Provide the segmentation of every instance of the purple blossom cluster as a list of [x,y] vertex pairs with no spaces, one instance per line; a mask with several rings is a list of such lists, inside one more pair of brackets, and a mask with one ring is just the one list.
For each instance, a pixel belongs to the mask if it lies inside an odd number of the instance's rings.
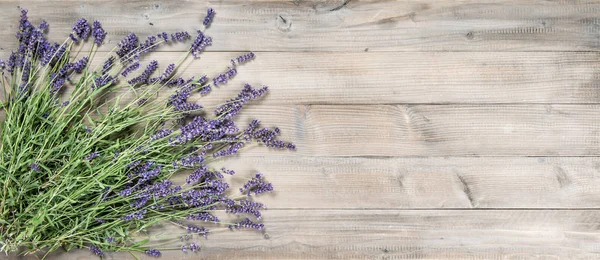
[[99,46],[102,45],[103,42],[107,34],[103,28],[102,27],[100,22],[98,21],[94,21],[92,29],[92,37],[94,37],[94,43]]
[[246,228],[251,229],[262,230],[264,229],[264,225],[261,223],[256,223],[252,221],[248,218],[245,219],[239,222],[234,225],[229,225],[229,227],[232,231],[234,228],[237,229]]
[[85,157],[85,160],[90,161],[91,161],[96,158],[100,156],[100,153],[98,152],[93,152],[91,153]]
[[199,104],[187,102],[187,100],[191,95],[193,90],[197,88],[195,84],[189,82],[184,85],[174,94],[169,97],[168,104],[172,106],[175,111],[179,111],[181,112],[188,113],[192,111],[204,108]]
[[215,216],[214,216],[207,212],[197,212],[199,213],[195,213],[187,215],[186,218],[189,220],[193,220],[207,222],[220,222],[220,220]]
[[86,19],[82,18],[81,18],[72,26],[73,32],[68,36],[76,43],[77,43],[81,41],[85,41],[90,35],[92,29],[89,23]]
[[159,257],[161,256],[161,252],[158,250],[154,249],[150,249],[146,251],[145,250],[145,254],[146,254],[153,257]]
[[201,251],[200,250],[201,246],[196,243],[191,243],[190,245],[186,246],[185,245],[181,248],[183,252],[187,252],[189,250],[193,252]]
[[173,132],[173,130],[165,128],[158,130],[155,134],[151,136],[151,140],[154,141],[165,137],[169,135]]
[[140,64],[139,61],[137,61],[135,62],[124,69],[121,73],[122,76],[125,77],[130,73],[140,68]]
[[150,76],[153,73],[157,70],[158,63],[156,60],[152,60],[146,67],[146,68],[142,74],[128,81],[129,85],[143,84],[147,84]]
[[189,233],[195,233],[201,235],[206,238],[208,235],[210,231],[204,227],[199,227],[195,225],[189,225],[185,228],[187,229]]
[[273,187],[271,183],[265,181],[262,173],[256,173],[255,177],[254,177],[247,182],[239,189],[241,193],[246,194],[249,196],[252,194],[256,195],[264,193],[273,191]]
[[248,84],[245,84],[243,90],[239,93],[237,97],[229,100],[224,104],[219,106],[215,109],[215,115],[220,118],[226,119],[230,119],[236,116],[241,110],[246,103],[250,101],[258,98],[262,96],[267,92],[268,88],[269,87],[265,86],[259,89],[255,89]]
[[136,220],[140,220],[144,218],[144,216],[147,212],[147,210],[146,209],[142,209],[144,210],[137,211],[122,217],[121,219],[125,221],[130,221],[136,219]]
[[30,164],[31,171],[32,170],[36,172],[40,171],[40,168],[38,164],[37,163],[34,163]]
[[122,58],[129,54],[133,51],[137,49],[138,41],[138,37],[133,33],[132,33],[128,35],[117,44],[117,48],[118,46],[119,48],[116,52],[119,58]]
[[219,74],[218,76],[213,79],[213,85],[216,86],[225,84],[237,74],[237,69],[234,68],[236,67],[229,67],[227,71],[224,73]]
[[96,246],[92,245],[90,245],[89,250],[93,253],[98,256],[103,257],[104,253]]
[[190,51],[195,58],[198,58],[200,54],[204,52],[204,49],[212,44],[212,38],[208,36],[205,36],[199,29],[197,32],[198,34],[195,39],[191,46]]
[[262,203],[256,202],[246,199],[240,201],[232,206],[226,208],[226,212],[229,213],[237,215],[240,214],[246,214],[255,216],[259,221],[261,218],[261,214],[260,210],[267,208]]
[[239,56],[234,60],[232,60],[232,64],[235,65],[236,63],[236,61],[238,65],[243,64],[249,61],[254,59],[255,58],[255,54],[252,52],[250,52]]
[[206,27],[207,27],[211,24],[215,14],[216,13],[214,9],[212,8],[208,8],[207,13],[203,21],[203,25]]

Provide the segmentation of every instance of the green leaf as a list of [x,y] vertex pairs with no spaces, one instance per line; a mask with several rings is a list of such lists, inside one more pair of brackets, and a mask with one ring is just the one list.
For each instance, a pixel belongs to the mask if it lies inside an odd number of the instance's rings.
[[149,242],[149,239],[145,239],[143,240],[138,242],[132,245],[132,247],[138,247],[143,245]]

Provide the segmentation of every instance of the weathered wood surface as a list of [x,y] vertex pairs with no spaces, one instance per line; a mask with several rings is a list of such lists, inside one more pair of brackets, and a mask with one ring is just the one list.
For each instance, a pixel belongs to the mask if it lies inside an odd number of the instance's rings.
[[[367,105],[320,105],[268,106],[269,97],[262,102],[248,106],[240,117],[240,122],[249,122],[254,117],[259,118],[268,126],[278,125],[282,130],[282,137],[293,140],[299,145],[296,152],[283,152],[282,155],[296,156],[300,155],[307,156],[599,156],[600,126],[597,121],[600,117],[600,106],[594,105]],[[266,148],[249,149],[247,154],[258,155],[274,154]]]
[[[595,210],[411,210],[270,210],[264,215],[270,225],[264,233],[248,231],[222,232],[211,235],[206,241],[202,238],[198,240],[204,248],[197,254],[177,251],[163,253],[163,259],[439,259],[600,259],[600,237],[598,221],[600,212]],[[89,259],[89,251],[82,250],[71,253],[56,253],[47,259]],[[126,253],[111,253],[106,259],[132,258]],[[181,229],[167,227],[171,234],[183,234]],[[154,259],[144,255],[143,259]]]
[[596,158],[564,157],[538,157],[534,158],[514,157],[461,158],[457,157],[439,158],[369,158],[355,157],[349,158],[300,156],[291,158],[278,156],[274,153],[264,157],[254,157],[244,156],[218,164],[236,170],[238,178],[231,180],[234,185],[241,185],[243,180],[239,178],[251,176],[256,170],[264,173],[273,184],[278,192],[258,198],[271,209],[360,209],[463,208],[598,208],[600,204],[600,161]]
[[[358,105],[375,104],[430,104],[467,103],[478,104],[501,103],[600,103],[600,54],[593,52],[517,52],[513,53],[485,52],[400,52],[386,53],[258,52],[255,60],[238,68],[239,74],[225,86],[200,99],[203,104],[215,104],[236,95],[245,82],[254,85],[264,84],[272,87],[266,102],[270,104],[354,104]],[[244,52],[205,53],[200,60],[189,60],[182,65],[181,75],[186,77],[207,75],[213,77],[226,70],[229,60]],[[170,62],[175,62],[184,54],[168,52],[155,54],[148,57],[163,62],[159,65],[162,69]],[[93,64],[101,63],[102,58],[97,58]]]
[[[597,50],[600,45],[598,38],[600,30],[597,25],[600,3],[596,1],[551,1],[537,0],[515,1],[511,0],[493,1],[457,1],[413,0],[391,1],[360,0],[282,1],[278,0],[262,1],[231,0],[215,2],[199,1],[116,1],[112,0],[90,1],[11,1],[3,0],[0,4],[0,24],[6,25],[0,28],[0,48],[14,47],[13,37],[19,13],[16,7],[20,5],[29,9],[33,18],[51,21],[54,40],[67,36],[72,23],[81,16],[101,20],[111,34],[109,40],[114,44],[130,31],[145,36],[163,31],[188,30],[193,31],[199,28],[205,11],[209,5],[218,9],[217,22],[210,27],[210,35],[215,36],[212,51],[237,51],[242,50],[265,51],[490,51],[552,51]],[[171,49],[184,50],[186,45],[178,44]]]
[[[419,0],[382,1],[366,0],[281,1],[277,0],[173,1],[80,1],[0,0],[0,58],[16,46],[14,40],[20,5],[28,9],[34,22],[46,18],[51,24],[51,40],[64,39],[74,21],[80,17],[101,20],[109,32],[109,43],[100,49],[105,52],[131,31],[142,37],[164,31],[199,29],[206,6],[217,9],[217,18],[207,33],[214,37],[214,44],[200,60],[190,65],[182,75],[214,75],[227,67],[229,60],[244,51],[257,51],[257,59],[240,68],[240,74],[228,85],[203,98],[195,98],[209,108],[237,93],[244,82],[271,85],[271,91],[264,99],[249,105],[238,121],[245,122],[256,116],[267,126],[280,126],[283,138],[298,143],[298,152],[277,152],[264,148],[249,148],[240,158],[224,161],[243,177],[260,170],[273,182],[278,192],[259,199],[270,207],[265,214],[266,233],[223,232],[201,241],[204,247],[201,253],[164,252],[165,259],[600,259],[600,125],[600,78],[599,74],[600,54],[600,1],[487,0],[445,1]],[[176,60],[187,47],[186,43],[164,46],[149,58],[167,62]],[[57,252],[49,259],[95,259],[88,250],[71,253]],[[109,259],[133,258],[127,254],[110,254]]]

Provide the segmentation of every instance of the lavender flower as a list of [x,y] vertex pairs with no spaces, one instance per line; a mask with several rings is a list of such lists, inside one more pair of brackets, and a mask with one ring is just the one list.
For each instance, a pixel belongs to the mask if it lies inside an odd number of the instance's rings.
[[208,8],[207,13],[207,15],[205,17],[203,22],[204,26],[208,27],[212,22],[213,18],[215,14],[215,10],[212,8]]
[[192,220],[208,222],[220,222],[220,220],[216,217],[207,212],[197,212],[199,213],[191,214],[190,214],[185,217],[189,220]]
[[212,38],[204,35],[200,30],[197,30],[198,34],[196,38],[192,44],[190,48],[190,50],[192,54],[195,58],[198,58],[201,53],[203,52],[206,47],[212,44]]
[[161,252],[158,250],[154,249],[150,249],[150,250],[145,251],[146,254],[150,256],[156,257],[160,257],[161,256]]
[[169,37],[167,33],[166,32],[162,32],[162,33],[157,34],[157,37],[164,40],[166,42],[170,41],[169,40]]
[[119,58],[122,58],[137,48],[138,40],[137,36],[133,33],[132,33],[128,35],[118,44],[117,45],[119,48],[116,52]]
[[220,74],[216,77],[213,80],[213,84],[214,86],[218,86],[220,84],[224,84],[228,82],[228,80],[232,79],[237,73],[237,69],[236,69],[233,67],[229,67],[227,71],[224,73]]
[[146,39],[144,43],[140,44],[138,53],[136,53],[135,58],[138,59],[141,55],[141,54],[150,52],[157,48],[158,46],[156,43],[157,39],[156,36],[151,35]]
[[260,97],[266,93],[268,89],[267,85],[260,89],[256,89],[252,88],[249,84],[246,84],[243,90],[239,93],[237,97],[227,101],[227,103],[217,107],[215,110],[215,114],[220,118],[226,119],[230,119],[237,115],[241,110],[244,104],[252,100]]
[[169,64],[165,70],[158,78],[159,80],[164,81],[169,77],[170,77],[172,73],[173,73],[175,68],[175,64]]
[[89,245],[91,246],[89,248],[91,252],[98,256],[103,257],[104,254],[103,253],[99,248],[93,245]]
[[200,251],[201,248],[200,245],[199,245],[195,243],[191,243],[189,246],[189,250],[192,250],[190,251],[195,252]]
[[[242,64],[246,62],[255,58],[255,56],[253,52],[249,52],[249,53],[241,55],[236,58],[237,64]],[[233,59],[232,62],[233,63],[234,63]]]
[[192,37],[190,35],[189,33],[185,31],[180,31],[182,32],[176,32],[171,34],[171,40],[174,41],[184,41]]
[[94,38],[94,43],[99,46],[102,45],[103,42],[107,34],[103,28],[102,27],[100,22],[96,20],[93,24],[92,35]]
[[134,219],[140,220],[144,218],[144,216],[147,212],[147,210],[143,209],[145,210],[138,211],[127,215],[121,218],[122,220],[126,221],[130,221]]
[[85,40],[89,37],[91,32],[91,28],[90,25],[86,19],[82,18],[81,18],[72,27],[74,34],[72,33],[71,32],[70,37],[74,42],[78,43],[80,41]]
[[197,233],[205,237],[206,238],[209,232],[209,230],[204,227],[199,227],[195,225],[189,225],[185,228],[187,229],[189,233]]
[[273,187],[271,183],[266,182],[263,178],[263,174],[259,173],[256,173],[255,177],[254,177],[244,184],[242,188],[239,189],[241,193],[245,193],[249,196],[252,192],[255,195],[273,191]]
[[235,204],[226,208],[226,212],[229,213],[237,215],[240,214],[247,214],[255,216],[256,218],[260,220],[261,219],[261,215],[260,210],[265,208],[264,204],[257,202],[252,201],[245,199],[247,200],[242,200],[238,203],[240,204]]
[[85,68],[86,68],[88,61],[88,57],[83,57],[83,58],[76,62],[71,65],[73,70],[78,73],[82,73]]
[[47,31],[49,29],[49,25],[47,21],[46,20],[42,20],[42,21],[39,26],[38,25],[39,30],[43,31]]
[[152,60],[147,66],[144,72],[139,76],[132,79],[128,81],[129,84],[134,85],[142,83],[146,83],[146,82],[151,74],[157,69],[158,63],[156,60]]
[[235,228],[238,229],[244,228],[248,228],[252,229],[261,230],[264,228],[264,225],[260,223],[256,223],[247,218],[245,220],[241,221],[234,225],[230,225],[229,227],[232,231],[234,227]]
[[112,237],[108,237],[104,240],[108,243],[114,243],[116,240]]
[[140,66],[140,65],[139,61],[137,61],[135,62],[123,70],[121,74],[124,78],[125,77],[130,73],[133,71],[137,70]]
[[91,161],[95,158],[99,157],[100,155],[101,154],[97,152],[93,152],[91,153],[85,157],[85,160]]
[[30,167],[33,171],[37,172],[40,171],[40,168],[38,164],[36,163],[32,163],[31,165],[30,163]]

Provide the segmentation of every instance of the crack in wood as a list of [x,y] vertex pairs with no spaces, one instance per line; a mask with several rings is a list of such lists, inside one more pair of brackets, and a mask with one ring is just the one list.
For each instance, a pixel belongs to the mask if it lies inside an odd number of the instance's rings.
[[466,196],[469,201],[471,207],[473,208],[474,206],[474,199],[471,191],[469,186],[465,180],[460,174],[456,173],[455,173],[458,178],[460,182],[462,187],[461,187]]
[[335,11],[339,10],[348,4],[351,0],[345,0],[342,4],[330,10],[331,11]]

